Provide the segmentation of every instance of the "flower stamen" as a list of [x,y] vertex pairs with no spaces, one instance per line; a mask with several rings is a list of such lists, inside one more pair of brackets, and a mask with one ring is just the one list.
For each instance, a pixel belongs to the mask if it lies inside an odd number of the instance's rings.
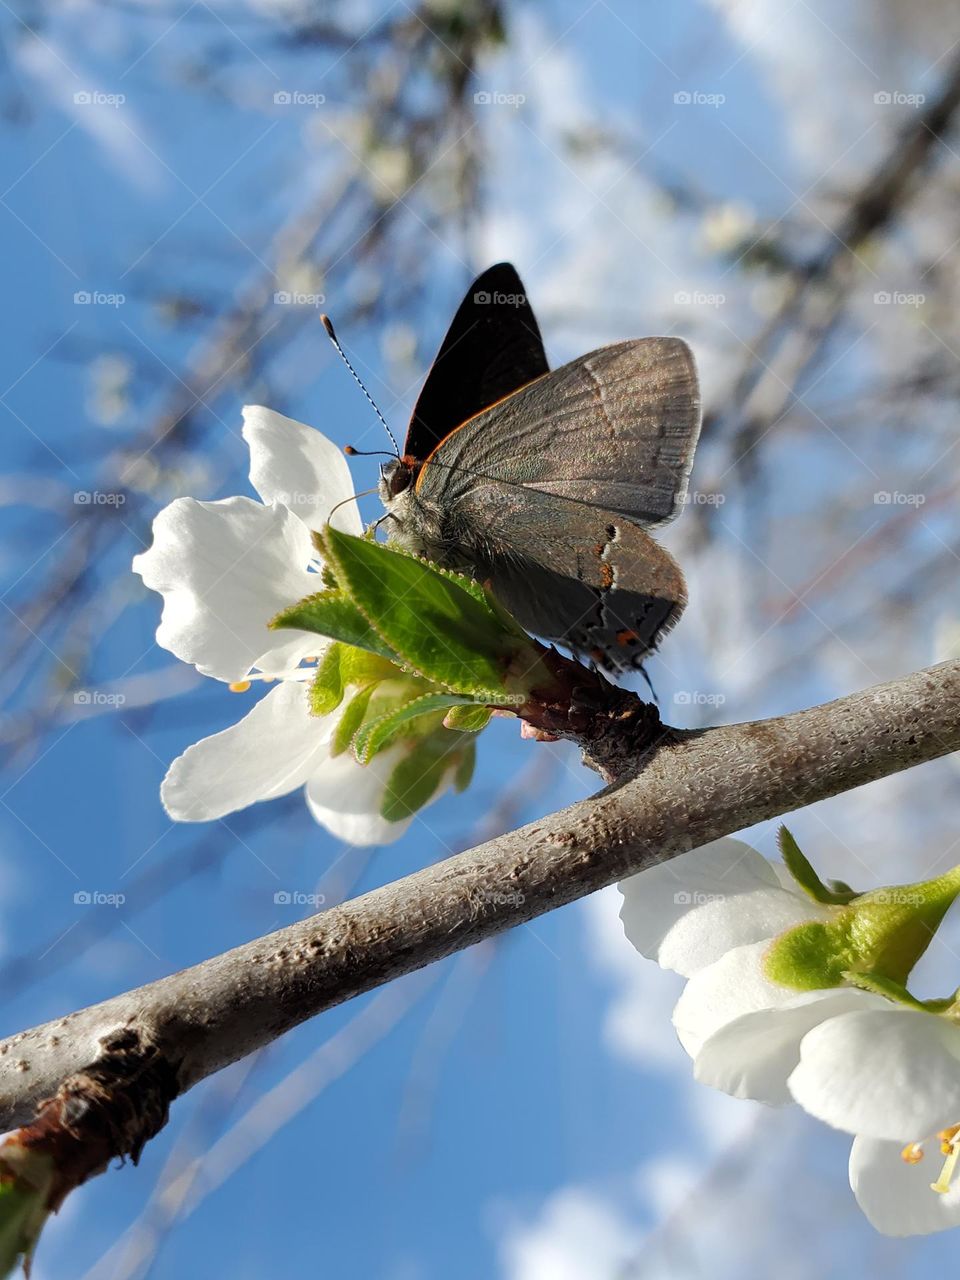
[[230,683],[228,687],[231,693],[245,693],[251,688],[251,681],[248,679]]
[[938,1180],[930,1185],[932,1190],[939,1194],[946,1194],[950,1189],[950,1185],[960,1158],[960,1125],[956,1125],[941,1131],[938,1135],[941,1141],[941,1151],[946,1157]]
[[901,1159],[906,1163],[912,1165],[919,1163],[924,1158],[924,1153],[922,1143],[918,1142],[913,1142],[906,1145],[901,1152]]

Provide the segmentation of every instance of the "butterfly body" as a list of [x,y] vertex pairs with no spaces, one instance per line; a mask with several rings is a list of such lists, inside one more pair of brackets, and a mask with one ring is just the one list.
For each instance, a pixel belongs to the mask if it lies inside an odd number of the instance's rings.
[[[612,344],[549,372],[537,326],[513,267],[503,263],[480,276],[457,313],[415,409],[403,456],[382,467],[380,493],[390,518],[390,540],[447,567],[466,571],[489,585],[500,601],[528,630],[565,645],[615,673],[637,666],[680,615],[687,599],[682,574],[670,555],[650,537],[645,528],[668,521],[682,505],[699,427],[699,397],[692,355],[684,342],[674,338],[650,338]],[[499,296],[523,299],[498,313],[487,300]]]

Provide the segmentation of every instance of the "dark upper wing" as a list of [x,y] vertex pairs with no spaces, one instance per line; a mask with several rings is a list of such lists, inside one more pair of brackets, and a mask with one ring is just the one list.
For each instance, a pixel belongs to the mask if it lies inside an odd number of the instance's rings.
[[511,264],[501,263],[490,268],[475,279],[459,308],[444,339],[415,406],[404,445],[405,454],[423,460],[456,426],[549,371],[539,329],[519,276]]
[[687,344],[679,338],[657,337],[617,343],[580,357],[470,420],[441,444],[422,470],[416,488],[428,499],[437,483],[443,485],[443,505],[449,510],[483,478],[611,511],[644,525],[655,525],[670,519],[682,506],[700,427],[700,398],[694,358]]

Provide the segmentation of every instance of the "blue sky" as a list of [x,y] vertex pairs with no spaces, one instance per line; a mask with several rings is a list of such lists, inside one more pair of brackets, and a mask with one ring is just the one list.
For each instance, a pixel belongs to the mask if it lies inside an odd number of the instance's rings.
[[[186,291],[218,310],[272,267],[274,229],[337,180],[354,108],[341,61],[299,58],[282,47],[284,6],[171,5],[161,12],[76,1],[48,13],[7,13],[4,225],[10,318],[2,350],[4,470],[0,570],[11,638],[24,638],[32,671],[54,671],[68,692],[48,725],[6,761],[0,811],[0,977],[5,1035],[188,965],[292,920],[276,891],[325,892],[330,903],[386,882],[476,842],[505,800],[511,827],[590,793],[596,782],[567,748],[520,742],[516,725],[498,720],[483,736],[473,787],[430,808],[398,845],[374,852],[346,849],[313,824],[298,796],[203,828],[172,826],[158,802],[167,763],[190,743],[235,721],[245,703],[175,665],[152,641],[160,606],[127,570],[157,508],[176,493],[208,498],[248,492],[240,405],[263,398],[345,444],[379,448],[378,425],[319,329],[278,314],[264,367],[234,373],[193,417],[198,440],[177,465],[140,459],[132,472],[149,496],[117,507],[93,577],[102,589],[94,616],[71,632],[68,600],[37,631],[20,632],[32,591],[67,558],[90,510],[72,497],[103,486],[192,364],[209,319],[167,326],[152,299]],[[34,1274],[184,1276],[218,1269],[242,1277],[303,1272],[390,1280],[788,1274],[782,1241],[805,1241],[825,1277],[872,1265],[879,1241],[858,1217],[845,1181],[846,1142],[797,1116],[771,1116],[695,1087],[668,1022],[676,985],[635,957],[619,935],[611,890],[308,1024],[184,1098],[138,1167],[112,1171],[75,1195],[45,1235]],[[862,176],[894,126],[872,103],[879,85],[928,85],[947,40],[922,23],[899,50],[858,9],[684,2],[669,6],[551,4],[513,9],[508,46],[486,60],[476,86],[526,100],[475,112],[488,166],[481,209],[464,236],[422,232],[418,191],[396,241],[426,247],[428,288],[414,306],[387,271],[370,284],[397,302],[397,316],[339,332],[392,423],[401,430],[421,373],[474,269],[509,256],[524,275],[554,363],[612,339],[657,331],[686,333],[701,359],[708,402],[719,400],[769,306],[770,281],[748,276],[715,249],[718,222],[780,220],[800,245],[814,242],[845,186]],[[712,541],[704,547],[689,514],[666,536],[691,578],[690,612],[651,670],[667,716],[681,723],[779,713],[933,660],[932,616],[916,627],[894,618],[884,639],[863,616],[890,576],[886,563],[868,565],[841,595],[783,617],[773,606],[873,530],[877,511],[849,496],[894,487],[938,450],[864,423],[848,434],[831,419],[818,434],[794,429],[772,439],[752,495],[713,439],[705,439],[693,484],[724,495]],[[825,874],[910,875],[898,859],[915,833],[939,854],[958,777],[945,763],[797,815],[794,829]],[[853,310],[823,362],[830,373],[808,402],[819,418],[913,342],[910,316]],[[148,1272],[122,1251],[168,1160],[178,1166],[203,1158],[197,1183],[236,1170],[165,1237]],[[86,645],[84,624],[94,631],[84,688],[96,696],[128,691],[117,712],[75,706],[69,667]],[[7,690],[5,732],[57,691],[20,678]],[[882,1247],[891,1271],[946,1259],[946,1241]],[[356,301],[350,257],[320,283],[335,320]],[[232,53],[209,86],[187,74],[213,33]],[[586,156],[564,149],[573,130],[602,128],[619,141]],[[329,97],[314,111],[276,109],[272,94],[299,86]],[[945,532],[933,516],[901,545],[918,563]],[[270,1138],[248,1153],[245,1115],[264,1094]],[[662,186],[681,178],[703,205],[695,212],[668,203]],[[876,267],[881,285],[906,280],[904,259]],[[76,903],[83,892],[125,895],[121,907]],[[393,359],[410,327],[420,342],[411,360]],[[376,482],[373,459],[355,466],[358,488]],[[717,105],[675,102],[681,92],[723,97]],[[125,96],[123,103],[73,101],[82,92]],[[138,678],[165,695],[137,706]],[[754,834],[773,853],[771,825]]]

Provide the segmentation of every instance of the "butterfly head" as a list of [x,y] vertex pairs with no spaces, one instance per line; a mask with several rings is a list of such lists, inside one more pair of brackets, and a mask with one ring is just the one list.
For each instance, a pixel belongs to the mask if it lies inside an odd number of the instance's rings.
[[419,465],[414,459],[405,456],[393,458],[380,466],[379,494],[384,505],[389,509],[391,502],[410,489],[414,482]]

